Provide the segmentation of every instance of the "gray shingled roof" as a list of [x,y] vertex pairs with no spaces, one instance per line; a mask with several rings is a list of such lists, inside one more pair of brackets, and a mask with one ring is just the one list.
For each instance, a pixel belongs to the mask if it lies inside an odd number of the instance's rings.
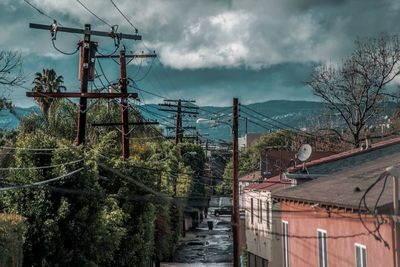
[[[353,208],[357,209],[361,198],[367,189],[387,167],[400,165],[400,145],[394,145],[376,151],[355,157],[347,158],[345,161],[341,160],[335,162],[336,168],[345,169],[330,175],[316,179],[297,186],[275,192],[274,196],[280,198],[305,201],[312,203],[319,203],[336,206]],[[390,176],[387,180],[385,189],[377,208],[382,210],[391,206],[392,202],[392,179]],[[367,195],[366,200],[368,207],[374,207],[384,183],[382,179]],[[329,168],[325,169],[322,165],[318,168],[318,174],[323,172],[324,170],[330,173],[334,165],[328,163]],[[314,167],[313,172],[317,171]]]
[[361,165],[365,163],[371,162],[381,157],[388,155],[396,154],[400,152],[400,144],[395,144],[389,146],[380,148],[376,150],[369,151],[365,151],[365,153],[354,155],[350,157],[345,158],[330,162],[310,167],[308,170],[310,173],[323,174],[333,174],[339,171],[343,171],[351,169],[355,166]]

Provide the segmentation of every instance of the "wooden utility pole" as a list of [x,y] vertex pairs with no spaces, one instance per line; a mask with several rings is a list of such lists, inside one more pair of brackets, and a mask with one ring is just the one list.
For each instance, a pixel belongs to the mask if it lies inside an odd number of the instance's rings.
[[[90,41],[91,37],[90,32],[91,28],[90,24],[85,24],[84,39],[80,44],[81,48],[79,64],[80,82],[80,93],[87,93],[88,84],[89,80],[89,65],[92,58],[94,58],[94,55],[91,55],[91,52],[96,50],[93,49],[94,43]],[[79,101],[78,126],[77,136],[76,140],[78,145],[85,142],[86,122],[87,98],[81,97]]]
[[[130,157],[129,156],[129,126],[128,103],[128,99],[126,98],[121,98],[121,103],[122,125],[122,156],[123,160],[125,160]],[[123,48],[120,52],[120,89],[121,93],[127,93],[127,83],[126,66],[126,62],[125,51]]]
[[181,104],[182,104],[180,99],[179,98],[177,105],[176,122],[176,134],[175,143],[177,144],[182,142],[183,129],[182,128],[182,116],[181,112],[182,112],[181,108]]
[[233,215],[232,213],[233,219],[233,247],[234,267],[239,267],[240,261],[239,235],[240,227],[239,201],[239,193],[238,170],[238,120],[239,116],[238,111],[238,98],[233,98],[233,124],[232,128],[233,148],[233,183],[232,188],[233,196],[232,200],[233,202]]
[[[165,103],[159,104],[161,106],[165,107],[174,108],[175,109],[171,109],[159,108],[160,111],[163,111],[176,113],[176,117],[175,138],[175,143],[177,144],[182,143],[183,139],[184,127],[183,128],[182,118],[183,114],[189,114],[198,115],[197,111],[191,111],[193,110],[197,110],[198,108],[199,107],[188,105],[184,105],[181,103],[192,103],[196,101],[192,100],[185,100],[180,99],[176,100],[165,100]],[[167,103],[169,102],[174,102],[172,103]]]
[[79,105],[78,122],[76,143],[79,145],[85,143],[86,121],[87,101],[88,98],[137,98],[137,94],[135,93],[128,94],[127,92],[115,93],[88,93],[87,90],[89,81],[94,79],[93,75],[94,71],[94,62],[97,43],[91,41],[91,36],[93,35],[97,36],[110,37],[114,39],[126,39],[141,40],[141,35],[133,34],[135,35],[119,33],[113,31],[109,32],[91,30],[90,24],[85,24],[84,29],[81,29],[65,27],[60,26],[55,23],[52,25],[46,25],[30,23],[30,28],[45,30],[49,30],[54,40],[55,39],[57,32],[63,32],[83,34],[84,36],[83,41],[79,42],[80,48],[79,75],[80,83],[80,93],[49,93],[27,92],[27,97],[49,97],[56,98],[79,97]]
[[[130,157],[129,148],[129,126],[134,124],[138,125],[138,123],[129,123],[128,98],[124,97],[121,97],[121,123],[97,123],[91,125],[98,126],[110,126],[122,125],[122,155],[123,161]],[[122,94],[128,94],[128,84],[126,66],[126,58],[145,58],[156,57],[156,54],[140,54],[126,55],[125,49],[121,49],[119,55],[102,55],[95,57],[98,59],[103,59],[107,58],[112,59],[119,57],[120,63],[120,76],[119,87]],[[139,122],[143,125],[148,124],[159,124],[156,122]]]

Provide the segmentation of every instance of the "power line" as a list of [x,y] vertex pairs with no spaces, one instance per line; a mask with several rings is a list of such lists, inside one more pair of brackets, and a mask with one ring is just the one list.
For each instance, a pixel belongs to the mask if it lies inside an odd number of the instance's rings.
[[34,148],[18,147],[0,146],[0,149],[11,150],[19,150],[36,151],[45,151],[62,150],[71,150],[71,148],[39,148]]
[[109,1],[113,4],[113,5],[118,11],[125,19],[134,29],[137,34],[138,32],[138,30],[133,24],[125,15],[118,7],[114,1],[112,0]]
[[103,23],[111,28],[112,28],[114,27],[103,19],[98,16],[93,12],[84,4],[79,0],[76,0],[83,8],[95,17],[100,21],[103,22]]
[[136,80],[136,82],[139,82],[143,80],[147,77],[151,70],[155,59],[153,57],[153,59],[147,71],[144,75],[144,76],[139,79]]
[[32,167],[16,167],[4,168],[0,168],[0,171],[4,171],[21,170],[29,170],[42,169],[46,169],[53,168],[61,166],[70,165],[83,161],[83,159],[78,159],[80,160],[72,161],[70,162],[53,165],[44,166]]
[[70,56],[76,54],[79,50],[80,46],[78,44],[76,50],[72,52],[67,52],[63,51],[56,46],[55,44],[55,40],[52,38],[51,42],[52,41],[53,48],[60,53],[61,53],[65,55]]
[[44,16],[50,19],[51,20],[56,21],[55,19],[44,12],[37,7],[33,5],[33,4],[26,0],[23,1],[26,3],[34,9],[39,13]]
[[28,188],[42,185],[47,184],[52,182],[57,181],[70,176],[83,170],[84,169],[83,167],[68,173],[64,175],[53,178],[38,182],[36,182],[29,184],[18,185],[0,188],[0,192],[5,191],[11,190]]
[[250,108],[247,106],[242,106],[241,104],[241,107],[245,107],[244,108],[249,110],[253,112],[270,120],[274,122],[282,125],[289,128],[307,135],[312,135],[312,134],[302,130],[294,127],[290,125],[283,123],[278,120],[272,118],[266,115],[254,110],[255,109]]

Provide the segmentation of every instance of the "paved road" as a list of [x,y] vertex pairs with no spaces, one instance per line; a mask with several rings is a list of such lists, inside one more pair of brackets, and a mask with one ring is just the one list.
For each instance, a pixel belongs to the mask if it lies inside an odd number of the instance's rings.
[[[217,218],[212,216],[211,218],[206,219],[200,224],[198,228],[187,233],[187,238],[179,245],[175,254],[173,263],[162,263],[161,266],[166,267],[232,267],[232,234],[230,224],[231,216],[222,216]],[[214,222],[214,230],[208,230],[207,221],[210,220]]]

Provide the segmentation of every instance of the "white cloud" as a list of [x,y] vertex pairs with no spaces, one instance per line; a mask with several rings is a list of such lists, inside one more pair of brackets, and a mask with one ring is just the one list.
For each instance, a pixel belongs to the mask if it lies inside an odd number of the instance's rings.
[[[373,1],[329,1],[299,0],[295,2],[287,0],[276,1],[248,0],[205,0],[201,1],[179,0],[162,1],[158,0],[115,0],[119,7],[140,31],[145,41],[157,50],[163,63],[171,67],[179,69],[190,68],[236,67],[240,65],[255,69],[288,62],[318,62],[340,58],[350,50],[354,39],[359,35],[375,35],[385,30],[390,31],[395,20],[383,23],[374,23],[391,8],[398,7],[395,0],[389,5],[380,5]],[[16,14],[30,11],[31,18],[24,16],[20,22],[1,29],[2,37],[0,44],[4,46],[11,44],[21,48],[28,43],[28,50],[38,54],[43,54],[44,50],[54,51],[49,45],[49,41],[44,39],[44,33],[31,34],[26,26],[28,22],[34,21],[38,18],[47,21],[22,1],[12,3],[6,0],[9,11]],[[58,18],[66,26],[80,26],[85,23],[92,23],[94,29],[107,30],[108,27],[91,15],[76,0],[29,0],[34,4],[52,16]],[[91,0],[80,0],[91,10],[110,24],[120,24],[120,31],[129,32],[134,31],[109,1]],[[16,31],[24,36],[25,42],[17,43],[15,35]],[[66,39],[64,47],[72,46],[72,42]],[[138,46],[129,41],[124,41],[129,47]],[[365,27],[363,23],[373,24],[376,28]],[[100,46],[105,44],[104,38],[95,38],[100,40]],[[45,52],[50,56],[54,56],[53,52]],[[367,12],[359,13],[361,7]]]

